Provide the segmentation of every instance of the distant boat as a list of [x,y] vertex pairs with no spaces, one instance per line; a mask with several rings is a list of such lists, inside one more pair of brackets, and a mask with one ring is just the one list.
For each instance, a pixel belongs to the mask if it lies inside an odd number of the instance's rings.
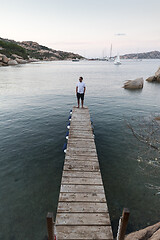
[[107,61],[109,60],[105,57],[101,58],[98,58],[99,61]]
[[109,55],[108,61],[111,61],[109,62],[114,61],[114,57],[112,57],[112,45],[111,43],[110,53],[110,57]]
[[79,62],[79,59],[77,57],[76,59],[72,59],[73,62]]
[[119,54],[117,54],[117,56],[114,62],[115,65],[121,65],[121,61],[120,60]]

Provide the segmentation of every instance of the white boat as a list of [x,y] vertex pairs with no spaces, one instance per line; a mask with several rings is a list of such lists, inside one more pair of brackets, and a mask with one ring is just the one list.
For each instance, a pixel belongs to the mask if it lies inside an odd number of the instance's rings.
[[115,65],[121,65],[121,61],[120,60],[119,54],[117,54],[117,56],[114,62]]
[[79,62],[79,59],[77,57],[76,59],[72,59],[72,62]]

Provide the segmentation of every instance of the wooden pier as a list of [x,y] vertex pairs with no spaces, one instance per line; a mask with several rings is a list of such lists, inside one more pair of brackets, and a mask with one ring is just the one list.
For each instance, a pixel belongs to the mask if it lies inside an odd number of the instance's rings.
[[55,224],[56,228],[56,233],[58,240],[66,239],[70,240],[95,239],[102,239],[113,240],[113,236],[107,204],[104,191],[99,165],[90,118],[90,116],[88,108],[80,109],[74,107],[73,109],[70,127],[66,154],[65,159],[63,172],[60,192],[57,212]]

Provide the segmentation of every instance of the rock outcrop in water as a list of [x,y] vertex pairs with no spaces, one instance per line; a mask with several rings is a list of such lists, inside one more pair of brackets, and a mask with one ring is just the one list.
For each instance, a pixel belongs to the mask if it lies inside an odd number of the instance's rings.
[[157,71],[156,70],[155,75],[150,77],[146,79],[146,81],[151,82],[159,82],[160,84],[160,66]]
[[134,232],[130,234],[125,237],[125,240],[160,240],[160,222],[156,223],[158,224],[153,225],[141,230]]
[[144,82],[143,78],[138,78],[134,80],[129,80],[125,82],[123,87],[126,89],[142,89],[143,87]]

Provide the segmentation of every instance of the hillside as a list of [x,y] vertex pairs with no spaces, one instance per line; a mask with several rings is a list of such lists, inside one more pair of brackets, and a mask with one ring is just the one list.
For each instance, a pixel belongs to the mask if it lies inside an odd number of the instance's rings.
[[160,52],[158,51],[152,51],[150,52],[140,53],[126,54],[121,56],[121,59],[160,59]]
[[84,58],[83,57],[77,54],[75,54],[70,52],[58,51],[52,49],[45,46],[40,45],[36,42],[28,41],[25,41],[21,42],[17,42],[17,44],[25,49],[30,57],[42,60],[71,60],[76,58],[80,59]]
[[26,49],[20,46],[14,42],[8,41],[6,41],[1,38],[0,39],[0,53],[6,55],[4,56],[11,57],[12,59],[12,55],[15,54],[19,55],[20,56],[24,59],[28,59],[28,55]]
[[72,52],[57,51],[53,49],[41,45],[35,42],[29,41],[17,42],[13,40],[6,39],[0,38],[0,50],[1,60],[3,55],[4,55],[9,59],[16,60],[21,59],[27,61],[33,61],[40,60],[44,61],[63,60],[71,60],[76,58],[81,59],[83,59],[83,57],[77,54],[71,53]]

